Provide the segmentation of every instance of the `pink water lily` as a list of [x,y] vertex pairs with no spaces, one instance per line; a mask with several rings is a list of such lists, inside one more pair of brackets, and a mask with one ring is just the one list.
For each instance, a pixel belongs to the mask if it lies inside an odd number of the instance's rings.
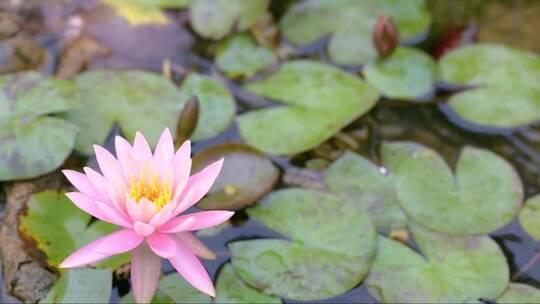
[[197,289],[211,296],[215,296],[215,292],[211,279],[197,256],[204,258],[214,258],[213,253],[190,232],[222,224],[234,214],[229,211],[209,211],[181,214],[200,200],[208,191],[220,172],[223,160],[215,162],[190,177],[191,163],[191,148],[188,140],[175,152],[171,133],[167,128],[162,134],[153,154],[143,135],[137,131],[133,146],[121,137],[116,137],[115,143],[116,157],[100,146],[93,146],[101,174],[90,168],[84,168],[85,174],[70,170],[63,170],[64,174],[79,191],[66,194],[76,206],[100,220],[120,226],[118,231],[100,238],[83,247],[66,258],[59,266],[67,268],[88,265],[116,254],[133,251],[131,266],[131,281],[135,300],[139,303],[149,302],[155,293],[161,272],[161,258],[168,259],[182,277]]

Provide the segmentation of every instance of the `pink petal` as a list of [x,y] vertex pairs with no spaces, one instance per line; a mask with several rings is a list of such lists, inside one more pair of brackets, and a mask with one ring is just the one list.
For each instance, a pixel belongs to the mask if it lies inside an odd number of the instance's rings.
[[157,159],[162,158],[167,160],[171,160],[174,156],[174,144],[172,136],[170,131],[167,127],[162,133],[158,142],[156,148],[154,152],[154,159]]
[[168,221],[169,221],[172,215],[172,211],[176,208],[177,205],[172,202],[172,201],[168,203],[155,214],[150,221],[149,224],[155,227],[159,227],[161,226]]
[[177,233],[185,231],[190,231],[191,226],[195,223],[195,217],[191,217],[187,216],[182,218],[182,221],[176,221],[174,224],[176,225],[171,225],[167,227],[163,227],[159,228],[159,231],[163,233]]
[[128,228],[132,228],[131,220],[122,212],[114,208],[107,204],[99,201],[95,202],[97,208],[100,212],[105,221],[118,225]]
[[94,198],[101,198],[101,196],[90,181],[86,175],[76,171],[70,170],[62,170],[62,172],[75,188],[76,188],[82,193]]
[[117,157],[119,162],[123,168],[127,178],[128,178],[126,181],[129,182],[129,177],[132,176],[136,176],[139,170],[139,167],[133,155],[133,147],[123,138],[119,136],[115,136],[115,149]]
[[90,243],[73,253],[62,262],[59,267],[66,268],[77,267],[90,264],[106,258],[113,255],[127,252],[135,248],[142,243],[144,238],[139,236],[131,229],[122,229],[100,238]]
[[133,251],[133,254],[131,264],[131,283],[135,301],[138,303],[148,303],[151,301],[156,290],[161,272],[161,259],[150,250],[146,244],[143,244]]
[[174,257],[169,259],[171,263],[182,277],[194,287],[203,292],[215,298],[215,290],[211,280],[205,268],[188,246],[179,238],[177,238],[177,253]]
[[145,198],[142,198],[138,203],[140,206],[142,213],[144,221],[146,222],[150,221],[157,211],[155,206],[154,203],[149,200]]
[[223,159],[221,159],[211,164],[199,172],[191,176],[186,186],[186,195],[180,198],[181,202],[177,208],[174,215],[179,214],[193,205],[203,198],[205,194],[209,191],[212,185],[218,176],[221,169],[223,163]]
[[104,198],[108,198],[108,194],[107,189],[108,181],[100,174],[91,168],[89,167],[84,167],[83,169],[84,171],[91,183],[100,195]]
[[164,258],[171,258],[176,255],[177,251],[177,244],[174,238],[167,234],[159,233],[155,233],[147,237],[147,242],[150,247],[155,254]]
[[133,145],[135,158],[138,162],[143,163],[147,161],[151,161],[152,159],[152,153],[147,141],[141,133],[137,131],[135,137],[134,143]]
[[188,140],[183,143],[174,156],[172,165],[173,169],[173,175],[174,197],[176,201],[181,195],[189,178],[192,163],[191,158],[191,142]]
[[132,220],[137,221],[145,221],[144,212],[143,214],[142,206],[126,195],[126,197],[125,201],[126,211]]
[[94,200],[82,193],[76,192],[70,192],[65,194],[78,208],[91,215],[101,220],[108,222],[102,214],[101,210],[97,206]]
[[216,210],[214,211],[206,211],[193,213],[182,215],[170,220],[167,224],[160,228],[160,231],[171,233],[181,232],[180,231],[176,231],[175,227],[182,224],[187,218],[194,217],[195,219],[194,223],[187,229],[184,230],[190,231],[199,230],[207,228],[221,224],[229,219],[235,213],[231,211],[220,211]]
[[155,230],[156,229],[152,226],[148,224],[141,222],[138,221],[134,223],[133,227],[135,232],[139,235],[145,237],[151,235]]
[[189,232],[183,232],[176,235],[181,238],[184,242],[196,255],[200,257],[208,260],[212,260],[216,259],[216,257],[214,253],[203,243],[191,233]]
[[102,147],[94,144],[94,149],[97,161],[99,165],[101,172],[106,179],[112,182],[113,181],[117,182],[121,181],[126,182],[126,177],[125,177],[123,168],[114,156],[108,151]]

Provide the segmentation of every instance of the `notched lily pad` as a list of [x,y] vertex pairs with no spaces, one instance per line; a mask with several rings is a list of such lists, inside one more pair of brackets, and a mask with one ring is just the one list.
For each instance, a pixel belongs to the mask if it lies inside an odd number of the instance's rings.
[[303,45],[311,43],[331,33],[328,50],[331,59],[338,64],[349,65],[359,65],[375,59],[377,54],[372,42],[372,35],[376,19],[380,15],[390,15],[397,27],[402,40],[409,40],[420,36],[426,32],[431,22],[431,17],[424,1],[365,0],[361,1],[353,0],[305,0],[295,4],[289,9],[280,22],[280,28],[286,39],[296,45]]
[[264,154],[255,149],[243,144],[231,143],[226,143],[210,147],[202,151],[193,158],[193,171],[197,172],[214,161],[224,158],[224,165],[217,179],[207,195],[197,206],[207,209],[238,209],[252,204],[272,189],[273,185],[277,182],[279,171]]
[[76,126],[62,119],[47,115],[63,112],[79,104],[80,100],[76,86],[71,81],[49,78],[36,72],[24,72],[0,77],[0,181],[30,178],[45,174],[59,167],[70,154],[75,142],[75,137],[78,130]]
[[517,173],[511,165],[501,157],[490,151],[466,146],[462,151],[457,163],[454,174],[442,157],[433,150],[425,147],[408,155],[402,154],[394,169],[396,193],[401,206],[408,215],[423,226],[441,233],[456,235],[483,234],[491,232],[510,222],[520,207],[523,199],[523,186]]
[[494,44],[482,43],[459,48],[446,54],[439,63],[439,71],[441,79],[452,84],[473,87],[473,88],[455,94],[448,100],[448,106],[464,120],[480,126],[503,128],[510,128],[525,125],[540,119],[540,59],[538,55],[522,50]]
[[247,210],[251,218],[255,219],[292,240],[274,239],[262,239],[236,242],[229,244],[232,254],[232,264],[236,272],[248,285],[261,290],[267,294],[295,300],[313,300],[331,297],[346,292],[361,282],[367,273],[374,250],[376,238],[375,230],[367,216],[359,212],[348,202],[331,194],[309,190],[291,188],[274,192],[264,198],[261,205]]
[[243,281],[238,276],[234,271],[233,267],[229,262],[223,266],[220,272],[216,284],[216,294],[215,303],[266,303],[270,304],[273,303],[277,304],[283,302],[277,297],[269,296],[249,286]]
[[477,302],[481,299],[495,299],[502,294],[508,285],[509,275],[509,270],[505,256],[496,243],[487,236],[472,236],[468,237],[446,236],[432,232],[419,226],[412,226],[411,231],[424,256],[417,253],[405,245],[385,237],[379,237],[377,254],[365,283],[369,290],[381,303],[462,303]]
[[507,289],[502,296],[495,301],[500,304],[512,303],[521,304],[528,303],[526,304],[540,303],[540,290],[531,286],[526,284],[516,283],[510,283]]
[[268,108],[254,111],[240,115],[237,119],[241,134],[248,144],[271,154],[290,155],[302,152],[315,147],[332,136],[349,123],[372,108],[379,96],[377,91],[357,77],[332,66],[308,60],[299,60],[285,63],[278,72],[263,80],[246,84],[245,89],[253,93],[282,102],[285,106]]
[[393,177],[387,173],[385,168],[379,168],[367,159],[352,152],[348,151],[331,165],[326,172],[325,180],[329,190],[350,200],[353,204],[360,212],[368,214],[375,224],[382,227],[391,229],[398,228],[405,228],[407,225],[407,219],[397,201],[394,186]]
[[522,226],[529,235],[536,240],[540,240],[540,195],[536,195],[526,200],[524,207],[520,210],[519,219]]
[[[91,216],[77,208],[65,195],[63,192],[56,192],[51,190],[47,190],[32,195],[27,206],[27,213],[20,218],[19,231],[25,236],[34,239],[37,243],[37,247],[46,254],[48,265],[55,267],[59,265],[61,261],[76,250],[96,239],[100,237],[113,232],[116,230],[116,226],[101,221],[97,221],[90,224]],[[114,269],[128,262],[130,257],[126,254],[112,257],[97,264],[100,267],[110,267]]]
[[241,77],[249,77],[271,64],[276,62],[277,58],[271,50],[257,45],[253,38],[247,34],[239,34],[229,38],[221,43],[217,52],[216,62],[220,70],[222,70],[227,76],[232,78]]
[[111,269],[95,269],[81,268],[79,269],[71,269],[62,273],[60,278],[44,299],[41,300],[40,303],[108,303],[110,299],[112,291],[112,273]]
[[374,61],[367,64],[363,70],[366,81],[378,89],[384,96],[395,99],[403,100],[418,99],[433,94],[435,82],[437,78],[437,66],[435,61],[427,54],[420,50],[412,48],[400,47],[394,51],[390,57]]
[[194,0],[191,5],[190,16],[191,25],[196,32],[203,37],[217,40],[222,38],[232,31],[242,31],[248,29],[266,10],[269,4],[270,0],[251,0],[247,1],[243,0]]

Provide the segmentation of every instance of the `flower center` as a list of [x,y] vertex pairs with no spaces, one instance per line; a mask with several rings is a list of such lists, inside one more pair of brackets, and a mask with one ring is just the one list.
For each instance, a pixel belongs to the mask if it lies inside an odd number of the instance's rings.
[[141,199],[145,198],[154,203],[157,210],[159,210],[167,204],[172,199],[172,189],[171,182],[165,180],[161,182],[157,174],[153,173],[149,174],[147,170],[141,170],[141,171],[137,180],[132,175],[130,179],[129,195],[137,204]]

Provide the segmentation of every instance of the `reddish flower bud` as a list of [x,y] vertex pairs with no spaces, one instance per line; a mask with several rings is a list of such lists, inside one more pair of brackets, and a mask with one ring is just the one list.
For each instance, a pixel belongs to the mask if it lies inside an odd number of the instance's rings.
[[399,36],[398,31],[396,27],[389,16],[379,16],[376,22],[373,34],[373,42],[378,53],[380,58],[385,58],[392,54],[395,49],[399,44]]

